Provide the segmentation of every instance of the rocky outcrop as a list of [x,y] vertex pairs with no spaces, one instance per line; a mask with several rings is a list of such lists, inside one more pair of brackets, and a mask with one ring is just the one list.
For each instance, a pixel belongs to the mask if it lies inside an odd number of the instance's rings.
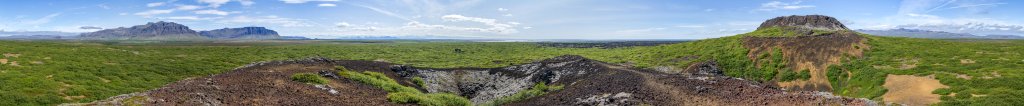
[[695,75],[720,76],[724,75],[723,71],[720,69],[716,61],[711,60],[711,61],[702,62],[694,63],[687,67],[683,72]]
[[391,69],[401,77],[408,79],[415,77],[420,77],[424,80],[426,84],[423,88],[427,91],[432,93],[445,92],[458,94],[467,97],[476,104],[487,102],[502,97],[509,96],[523,90],[527,89],[537,83],[545,83],[549,84],[558,83],[570,83],[565,81],[570,81],[581,77],[589,73],[594,73],[601,71],[597,62],[592,60],[586,59],[580,56],[569,55],[567,56],[561,56],[539,62],[513,66],[503,68],[481,69],[437,69],[417,68],[406,66],[395,66]]
[[[432,93],[452,93],[469,98],[476,104],[482,103],[523,91],[536,83],[544,83],[561,86],[562,90],[549,91],[544,94],[501,105],[522,106],[573,105],[599,106],[604,105],[654,105],[658,106],[703,105],[868,105],[876,104],[870,100],[839,97],[820,92],[788,92],[766,84],[721,75],[685,74],[669,74],[614,65],[584,58],[580,56],[567,55],[530,63],[500,68],[465,68],[445,69],[412,67],[372,61],[334,60],[323,58],[315,58],[285,61],[257,62],[220,74],[183,80],[153,90],[114,97],[96,102],[70,105],[117,105],[121,103],[132,103],[145,105],[313,105],[334,104],[363,106],[404,105],[409,104],[394,104],[388,100],[386,90],[336,75],[336,66],[342,66],[349,70],[380,72],[404,86],[408,86]],[[311,85],[291,80],[289,76],[297,73],[317,73],[331,81],[322,85]],[[413,79],[417,77],[422,78],[424,86],[418,86]],[[714,62],[705,62],[706,69],[715,69]],[[707,73],[717,73],[711,70],[703,70]]]
[[755,66],[763,66],[759,64],[769,64],[768,60],[765,60],[759,56],[767,55],[778,49],[786,63],[785,67],[790,70],[777,70],[780,71],[809,71],[810,78],[783,82],[777,80],[773,82],[780,87],[795,91],[832,91],[831,84],[826,73],[828,66],[841,64],[845,57],[857,58],[862,57],[864,50],[871,48],[866,43],[868,39],[853,31],[848,29],[836,19],[828,16],[816,15],[798,16],[794,15],[775,18],[767,20],[760,26],[758,31],[769,31],[773,29],[761,30],[766,28],[783,27],[781,31],[789,32],[796,35],[777,36],[759,37],[745,36],[742,40],[743,47],[749,49],[748,58],[755,62]]
[[803,16],[797,15],[788,16],[778,17],[768,20],[762,23],[758,28],[758,30],[766,28],[775,27],[797,27],[813,29],[818,30],[850,30],[843,25],[840,21],[834,18],[829,16],[819,15],[809,15]]
[[281,38],[276,31],[272,30],[262,27],[243,27],[241,28],[226,28],[207,31],[202,31],[198,33],[201,35],[209,38],[218,39],[277,39]]
[[187,26],[179,24],[172,22],[165,22],[162,21],[158,22],[151,22],[144,25],[139,25],[128,28],[121,27],[119,28],[102,30],[94,32],[84,33],[80,35],[82,38],[89,39],[110,39],[133,40],[178,40],[197,39],[201,39],[206,38],[199,35],[196,31],[192,30]]

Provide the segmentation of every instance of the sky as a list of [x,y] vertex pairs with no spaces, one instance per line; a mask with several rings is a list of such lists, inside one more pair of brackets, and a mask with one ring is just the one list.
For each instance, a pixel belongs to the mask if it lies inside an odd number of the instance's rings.
[[184,24],[195,30],[207,30],[234,27],[259,26],[275,30],[284,36],[303,36],[313,38],[332,38],[352,36],[445,36],[475,38],[523,39],[701,39],[728,36],[752,31],[764,20],[780,16],[817,14],[835,17],[852,29],[869,29],[878,30],[900,28],[911,28],[983,35],[995,34],[1024,35],[1024,10],[1024,1],[1015,0],[796,0],[547,0],[0,0],[0,31],[45,31],[86,32],[144,24],[148,22],[166,21]]

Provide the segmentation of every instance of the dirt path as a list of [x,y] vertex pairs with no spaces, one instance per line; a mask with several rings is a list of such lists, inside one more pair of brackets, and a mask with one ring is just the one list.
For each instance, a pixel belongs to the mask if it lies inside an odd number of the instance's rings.
[[941,84],[938,80],[934,79],[934,75],[925,76],[903,75],[888,75],[885,82],[883,86],[889,91],[882,96],[884,101],[893,102],[904,104],[912,106],[924,106],[940,102],[940,95],[931,93],[936,89],[943,88],[948,88],[948,86]]

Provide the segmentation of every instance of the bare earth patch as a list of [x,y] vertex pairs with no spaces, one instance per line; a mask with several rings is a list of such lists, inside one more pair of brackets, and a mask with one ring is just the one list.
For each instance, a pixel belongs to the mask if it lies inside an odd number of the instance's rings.
[[21,54],[7,53],[2,54],[5,56],[3,57],[12,57],[16,58],[20,56]]
[[923,106],[940,102],[940,95],[930,93],[933,91],[940,88],[948,88],[948,86],[941,84],[938,80],[934,79],[934,75],[925,76],[903,75],[888,75],[885,82],[884,87],[889,90],[882,96],[884,101],[904,104],[912,106]]
[[975,61],[970,59],[961,59],[960,62],[962,64],[970,64],[975,63]]
[[7,59],[0,59],[0,64],[7,64],[9,60]]

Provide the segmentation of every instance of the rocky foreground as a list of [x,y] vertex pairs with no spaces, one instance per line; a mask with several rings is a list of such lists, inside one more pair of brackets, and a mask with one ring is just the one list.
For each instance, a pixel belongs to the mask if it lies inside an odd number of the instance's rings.
[[[66,104],[70,105],[119,105],[136,104],[159,105],[360,105],[407,105],[388,102],[385,96],[387,92],[371,86],[333,75],[336,66],[344,66],[351,70],[372,71],[383,73],[407,86],[411,86],[426,92],[450,92],[468,98],[476,104],[492,100],[524,90],[536,83],[547,83],[551,85],[564,85],[564,89],[521,101],[511,103],[506,105],[741,105],[871,105],[876,103],[865,99],[858,99],[833,96],[826,92],[789,92],[770,85],[721,75],[721,71],[713,61],[696,64],[681,74],[669,74],[648,70],[639,70],[596,61],[577,56],[560,56],[554,58],[527,64],[498,68],[467,68],[449,69],[419,68],[372,61],[332,60],[323,58],[255,63],[221,74],[198,78],[193,78],[173,83],[161,88],[143,92],[122,95],[87,104]],[[327,85],[312,85],[291,81],[289,76],[295,73],[320,73],[331,80]],[[414,77],[419,77],[426,81],[425,87],[417,87],[410,79]]]

